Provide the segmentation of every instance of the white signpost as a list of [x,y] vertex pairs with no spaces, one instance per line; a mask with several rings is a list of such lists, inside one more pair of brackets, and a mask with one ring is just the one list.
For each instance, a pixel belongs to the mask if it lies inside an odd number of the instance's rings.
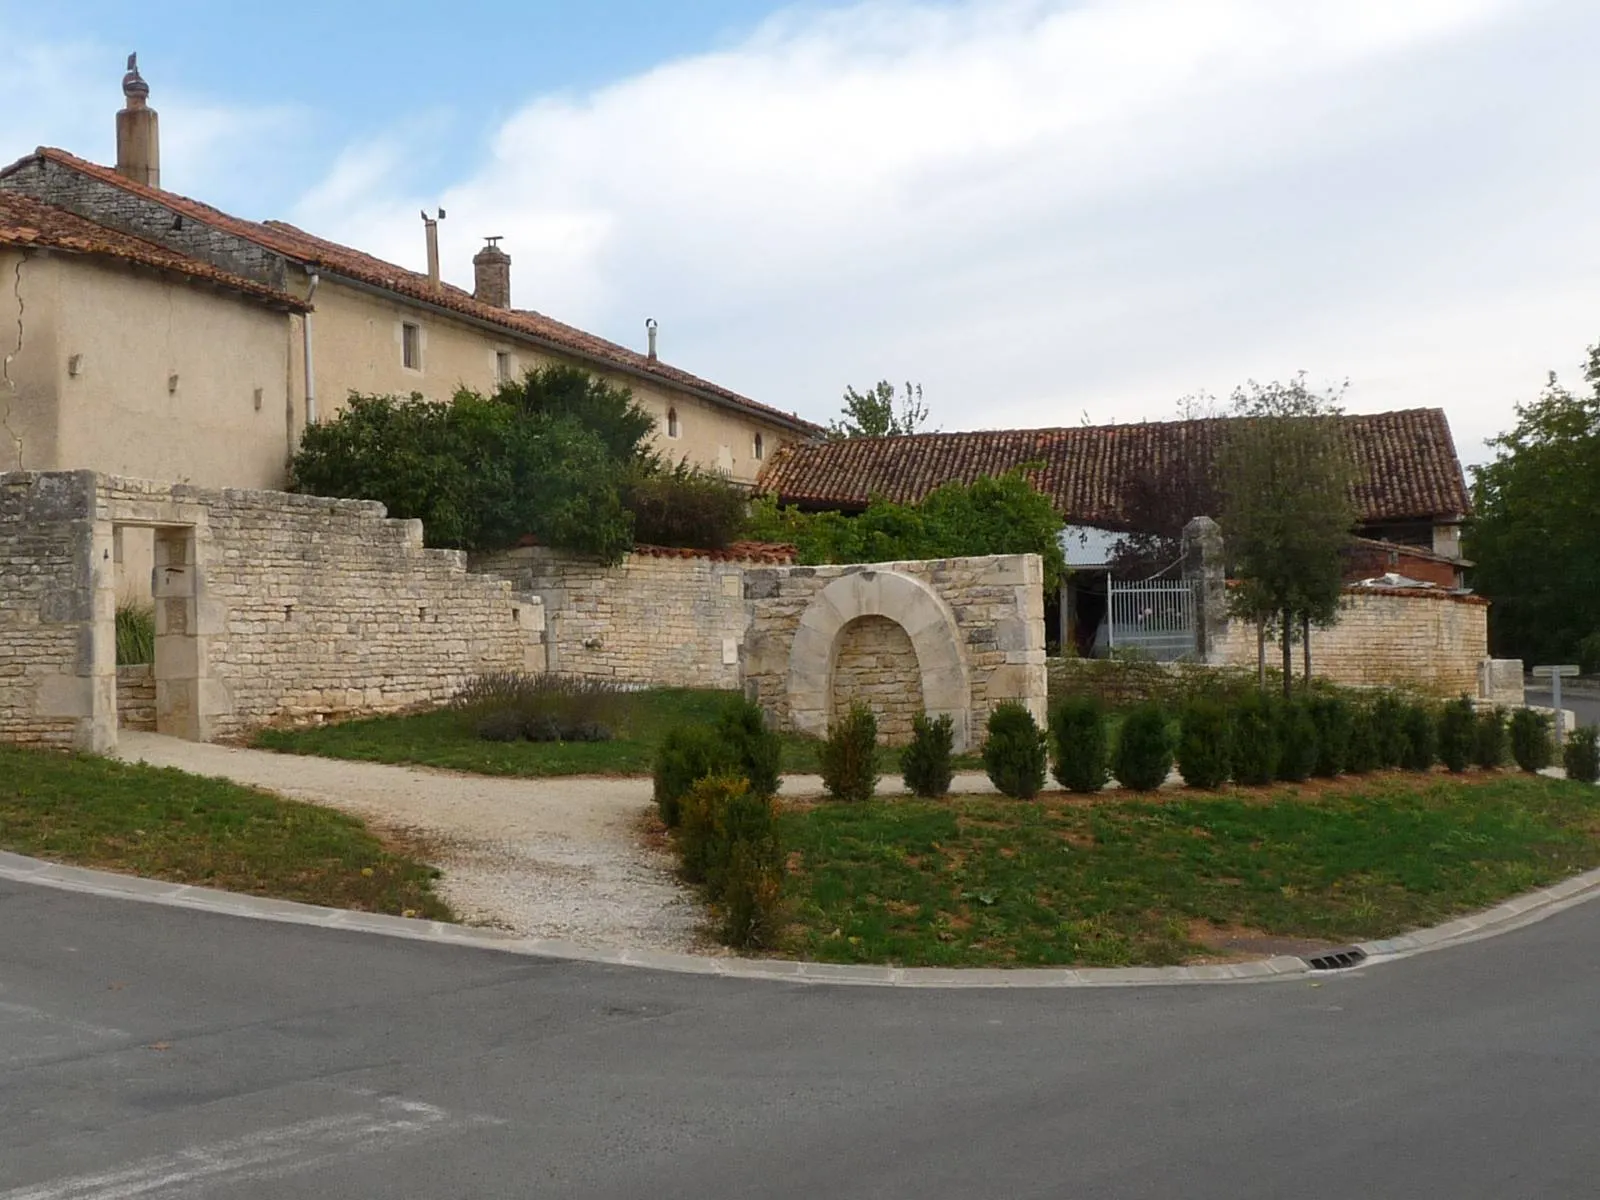
[[1547,678],[1551,680],[1552,706],[1555,710],[1554,721],[1555,740],[1559,747],[1564,737],[1563,716],[1561,696],[1561,680],[1565,677],[1577,677],[1580,673],[1580,666],[1563,664],[1559,665],[1535,666],[1531,673],[1537,678]]

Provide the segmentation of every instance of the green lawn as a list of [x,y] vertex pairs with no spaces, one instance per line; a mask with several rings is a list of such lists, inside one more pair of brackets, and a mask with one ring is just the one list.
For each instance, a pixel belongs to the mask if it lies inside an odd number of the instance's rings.
[[0,745],[0,849],[75,865],[342,908],[453,921],[449,907],[431,891],[436,870],[383,842],[354,817],[226,782],[176,771]]
[[913,965],[1158,965],[1182,963],[1204,949],[1193,934],[1210,923],[1268,934],[1342,942],[1385,936],[1448,919],[1600,864],[1600,789],[1540,777],[1504,776],[1474,782],[1394,776],[1347,785],[1319,795],[1287,788],[1268,795],[1225,794],[1086,803],[1055,795],[1029,803],[987,798],[818,805],[785,811],[779,827],[791,868],[785,886],[790,921],[781,949],[795,956],[835,962]]
[[[649,774],[657,746],[670,728],[679,724],[710,723],[735,693],[720,690],[657,688],[624,694],[620,701],[622,718],[613,741],[589,743],[488,742],[476,737],[470,722],[449,708],[405,715],[377,717],[306,728],[261,730],[253,737],[254,746],[282,752],[391,763],[408,763],[483,774],[529,777]],[[785,734],[783,768],[788,774],[819,771],[819,740]],[[879,754],[880,767],[886,774],[898,774],[898,752],[884,747]],[[958,766],[978,766],[976,757],[959,759]]]

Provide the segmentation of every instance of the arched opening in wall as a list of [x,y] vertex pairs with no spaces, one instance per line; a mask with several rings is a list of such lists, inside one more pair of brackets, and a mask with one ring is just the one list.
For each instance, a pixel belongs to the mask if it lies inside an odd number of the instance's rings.
[[912,736],[912,718],[924,708],[921,666],[914,646],[905,629],[898,622],[878,614],[855,618],[841,628],[834,643],[830,676],[830,722],[839,719],[855,701],[865,703],[876,716],[880,741],[890,745],[905,745]]
[[674,439],[680,436],[679,418],[675,406],[668,410],[666,418],[667,436]]

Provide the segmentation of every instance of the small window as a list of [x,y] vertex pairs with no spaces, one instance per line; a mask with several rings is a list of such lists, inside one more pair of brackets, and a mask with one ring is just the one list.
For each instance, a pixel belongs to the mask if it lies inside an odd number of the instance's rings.
[[406,369],[421,370],[420,326],[412,323],[404,323],[402,327],[402,357],[403,365]]
[[667,436],[670,438],[676,438],[680,436],[680,432],[678,415],[675,408],[669,408],[667,415]]
[[511,357],[510,353],[505,351],[497,351],[495,355],[496,375],[497,382],[504,384],[510,382],[512,374]]
[[762,434],[758,432],[754,435],[753,444],[753,456],[755,460],[759,461],[764,458],[764,440]]

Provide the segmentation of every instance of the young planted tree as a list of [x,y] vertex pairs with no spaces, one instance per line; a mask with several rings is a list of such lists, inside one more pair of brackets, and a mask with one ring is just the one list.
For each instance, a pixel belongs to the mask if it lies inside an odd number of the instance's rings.
[[[1357,475],[1340,422],[1339,393],[1317,394],[1308,389],[1302,376],[1288,383],[1250,384],[1233,394],[1234,415],[1219,451],[1218,473],[1222,524],[1238,586],[1234,604],[1239,614],[1260,624],[1276,619],[1281,627],[1285,697],[1293,693],[1292,631],[1314,625],[1327,627],[1337,620],[1343,577],[1341,554],[1356,520],[1350,492]],[[1310,653],[1306,642],[1306,674],[1309,687]]]

